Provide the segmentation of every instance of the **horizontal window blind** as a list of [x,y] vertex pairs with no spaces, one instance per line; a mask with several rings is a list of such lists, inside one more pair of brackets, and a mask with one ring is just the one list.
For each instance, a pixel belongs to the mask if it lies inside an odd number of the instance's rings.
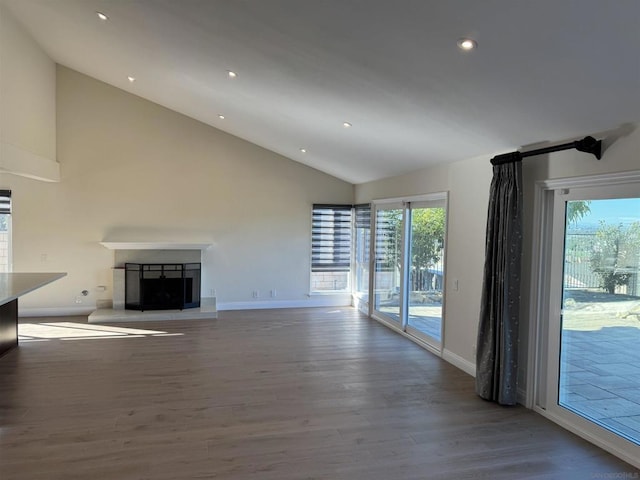
[[352,205],[321,205],[315,204],[313,208],[312,223],[312,272],[349,272],[351,265],[351,249]]
[[368,204],[364,204],[360,205],[355,205],[355,228],[362,229],[370,229],[371,221],[371,206]]
[[0,190],[0,214],[11,214],[11,190]]
[[396,267],[400,252],[399,242],[401,237],[402,215],[395,211],[381,210],[377,211],[375,232],[375,255],[376,271],[393,271]]

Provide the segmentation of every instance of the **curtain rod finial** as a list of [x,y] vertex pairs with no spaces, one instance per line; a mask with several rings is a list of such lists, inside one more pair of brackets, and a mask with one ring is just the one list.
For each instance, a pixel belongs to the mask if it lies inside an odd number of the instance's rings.
[[602,154],[602,141],[594,138],[590,136],[587,136],[582,139],[574,142],[575,148],[579,151],[593,154],[600,161]]

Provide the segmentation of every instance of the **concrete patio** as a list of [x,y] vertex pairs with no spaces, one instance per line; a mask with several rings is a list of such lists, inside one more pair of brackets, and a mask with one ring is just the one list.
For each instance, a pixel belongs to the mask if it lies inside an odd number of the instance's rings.
[[581,291],[568,291],[565,298],[563,314],[560,391],[560,404],[633,441],[640,444],[640,298],[630,296]]

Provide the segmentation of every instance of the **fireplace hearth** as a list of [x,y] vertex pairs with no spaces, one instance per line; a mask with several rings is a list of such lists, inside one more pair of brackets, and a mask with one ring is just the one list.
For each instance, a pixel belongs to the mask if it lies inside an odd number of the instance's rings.
[[196,308],[200,306],[201,263],[125,263],[125,308],[133,310],[156,310]]

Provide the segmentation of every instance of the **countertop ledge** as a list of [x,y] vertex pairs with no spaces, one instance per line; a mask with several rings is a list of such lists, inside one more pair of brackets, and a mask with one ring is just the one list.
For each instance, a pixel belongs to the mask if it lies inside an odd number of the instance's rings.
[[67,272],[28,272],[24,273],[17,272],[13,273],[0,273],[0,304],[3,305],[19,297],[57,280],[67,275]]

